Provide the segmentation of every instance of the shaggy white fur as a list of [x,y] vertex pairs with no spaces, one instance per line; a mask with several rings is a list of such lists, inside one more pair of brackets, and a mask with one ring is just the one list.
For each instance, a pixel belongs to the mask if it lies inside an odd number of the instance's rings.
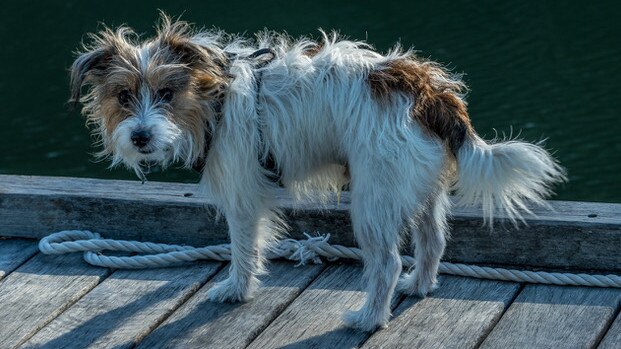
[[[259,34],[257,41],[229,36],[217,31],[190,33],[186,25],[165,20],[157,39],[140,44],[127,43],[136,53],[136,70],[148,70],[160,52],[159,45],[174,32],[209,58],[223,60],[230,78],[224,89],[220,117],[214,118],[214,108],[206,100],[204,127],[211,131],[200,188],[214,199],[227,220],[231,238],[232,258],[229,278],[213,287],[208,296],[215,301],[248,300],[259,283],[257,276],[264,271],[263,250],[286,228],[274,201],[277,187],[262,164],[270,155],[276,163],[284,185],[298,198],[325,200],[329,191],[339,190],[349,181],[351,192],[351,217],[356,239],[364,254],[364,278],[368,295],[366,302],[360,310],[347,313],[344,318],[346,325],[368,331],[387,325],[390,314],[390,301],[396,286],[402,292],[424,296],[435,287],[437,270],[446,242],[451,168],[457,167],[456,191],[463,204],[483,204],[486,220],[491,224],[496,210],[503,210],[511,220],[519,220],[526,201],[542,204],[551,184],[564,179],[563,169],[540,146],[514,141],[489,145],[469,131],[455,157],[446,147],[445,140],[426,129],[412,115],[412,109],[420,102],[415,95],[396,90],[379,100],[370,87],[368,79],[370,72],[384,69],[390,62],[411,60],[412,52],[396,48],[384,56],[375,52],[366,43],[339,39],[337,35],[324,35],[320,44],[308,39],[293,40],[283,35],[267,32]],[[193,133],[156,105],[149,104],[149,90],[143,86],[137,102],[143,109],[119,124],[112,134],[114,164],[121,162],[139,171],[141,161],[155,161],[165,164],[179,157],[188,165],[203,153],[192,138]],[[399,279],[402,268],[399,254],[400,232],[410,229],[416,257],[416,269]],[[146,155],[137,151],[129,136],[139,127],[153,129],[152,152]],[[427,83],[433,86],[462,85],[461,81],[442,70],[432,71]],[[261,67],[248,56],[260,48],[272,48],[275,58]],[[74,63],[75,80],[82,84],[79,74],[89,74],[87,52]],[[90,95],[88,113],[95,114],[102,111]],[[103,121],[98,123],[105,138],[106,127]],[[93,83],[106,84],[105,79]]]

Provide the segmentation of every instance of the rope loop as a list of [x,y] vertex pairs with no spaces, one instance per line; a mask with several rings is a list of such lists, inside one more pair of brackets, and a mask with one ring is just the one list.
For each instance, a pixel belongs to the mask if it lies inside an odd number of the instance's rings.
[[[100,235],[89,231],[69,230],[55,233],[41,239],[38,246],[42,254],[57,255],[75,252],[84,252],[84,261],[96,266],[123,269],[136,269],[165,267],[201,260],[231,261],[231,250],[229,244],[214,245],[199,248],[188,246],[122,240],[102,239]],[[621,288],[621,275],[596,275],[546,272],[485,267],[455,263],[440,262],[439,273],[485,279],[558,285],[608,287]],[[266,256],[270,259],[284,258],[298,262],[296,266],[303,265],[307,263],[320,264],[324,258],[330,261],[342,259],[362,260],[362,251],[357,248],[352,248],[340,245],[332,245],[328,242],[330,234],[313,236],[305,233],[306,240],[283,239],[279,241],[268,249]],[[102,251],[116,251],[140,254],[131,256],[106,256]],[[401,256],[403,267],[414,268],[414,258],[410,256]]]

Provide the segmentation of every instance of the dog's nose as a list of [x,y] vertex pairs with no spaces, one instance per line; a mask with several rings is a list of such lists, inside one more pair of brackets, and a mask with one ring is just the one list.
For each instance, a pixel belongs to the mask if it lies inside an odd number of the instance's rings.
[[151,137],[150,133],[148,131],[142,130],[138,130],[140,131],[136,131],[132,132],[131,137],[132,143],[139,148],[145,147],[149,142]]

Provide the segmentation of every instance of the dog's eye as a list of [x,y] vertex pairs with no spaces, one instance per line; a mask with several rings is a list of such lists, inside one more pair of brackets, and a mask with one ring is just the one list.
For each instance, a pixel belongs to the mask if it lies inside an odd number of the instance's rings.
[[124,107],[129,107],[131,102],[131,92],[130,94],[129,90],[122,90],[118,95],[117,97],[120,105]]
[[174,93],[172,89],[168,88],[164,88],[157,91],[157,98],[163,102],[168,103],[171,101],[172,101]]

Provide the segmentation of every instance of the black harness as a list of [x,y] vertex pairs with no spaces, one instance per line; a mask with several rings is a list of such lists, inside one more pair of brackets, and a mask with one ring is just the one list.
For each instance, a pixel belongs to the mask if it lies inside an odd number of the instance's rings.
[[[259,99],[261,91],[262,79],[263,71],[260,69],[271,63],[276,56],[275,50],[268,48],[262,48],[252,53],[244,58],[250,61],[254,61],[256,89],[255,108],[258,113],[259,107]],[[260,154],[258,159],[260,164],[268,173],[267,177],[272,181],[278,183],[282,176],[275,161],[272,153],[268,151],[267,155]],[[205,132],[205,143],[204,156],[196,160],[192,167],[197,172],[202,173],[206,162],[206,158],[212,142],[212,131],[206,127]],[[216,124],[220,121],[222,114],[222,110],[224,102],[224,93],[222,93],[214,101],[212,106],[216,120]],[[263,130],[259,126],[259,140],[262,145],[264,141]],[[270,55],[269,58],[256,61],[259,58],[266,55]],[[229,54],[229,61],[236,57]],[[227,68],[223,63],[222,68]]]

